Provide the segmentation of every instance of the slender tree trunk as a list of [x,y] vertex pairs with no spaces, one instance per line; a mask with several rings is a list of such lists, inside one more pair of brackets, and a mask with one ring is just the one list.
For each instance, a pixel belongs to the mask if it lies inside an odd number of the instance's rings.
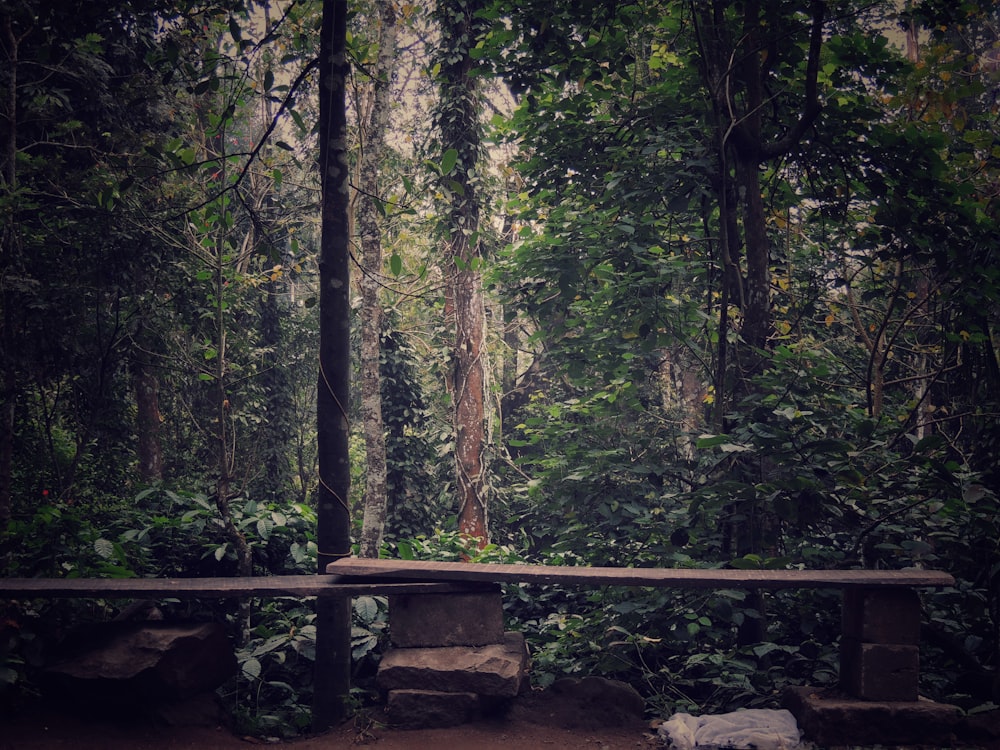
[[[225,309],[223,303],[225,291],[225,282],[223,270],[223,250],[221,243],[217,250],[215,273],[215,330],[217,351],[215,378],[216,420],[217,480],[215,501],[227,535],[236,555],[238,576],[248,576],[252,574],[252,554],[245,536],[232,517],[231,504],[232,456],[230,449],[229,418],[229,404],[226,387],[227,363],[227,337],[225,327]],[[248,622],[244,618],[244,636],[248,635]]]
[[[779,139],[769,140],[763,136],[762,122],[765,100],[763,61],[768,49],[762,36],[767,30],[761,0],[747,0],[742,5],[742,19],[727,19],[728,1],[690,0],[696,22],[705,84],[712,100],[724,173],[719,186],[721,221],[726,222],[727,211],[729,170],[733,170],[743,234],[737,237],[737,228],[730,223],[722,244],[727,264],[734,261],[741,240],[746,266],[740,301],[743,322],[741,335],[748,351],[741,357],[736,389],[744,395],[752,390],[751,378],[760,370],[761,351],[767,348],[771,327],[770,286],[770,249],[759,172],[762,164],[778,159],[797,146],[821,111],[817,83],[826,7],[824,0],[811,0],[809,6],[811,21],[801,114],[797,121],[789,124]],[[717,393],[716,397],[721,409],[722,393]],[[720,336],[720,349],[726,346],[724,338]],[[716,375],[717,390],[723,377]],[[723,274],[723,284],[727,283],[729,274]]]
[[[723,429],[728,362],[737,362],[732,390],[735,396],[749,396],[755,387],[753,377],[760,372],[769,343],[772,321],[770,290],[770,248],[759,172],[762,165],[784,155],[797,146],[820,112],[817,82],[825,6],[824,0],[810,0],[810,24],[802,109],[797,121],[789,123],[779,139],[770,140],[764,137],[762,115],[764,111],[767,44],[766,2],[751,0],[735,5],[725,0],[689,0],[699,40],[702,73],[715,116],[721,169],[718,187],[721,231],[722,304],[720,308],[715,422],[717,429]],[[737,556],[758,551],[764,531],[773,519],[767,508],[757,508],[754,503],[736,502],[728,509],[743,520],[726,530],[736,542],[733,550]],[[728,306],[737,303],[733,293],[739,293],[742,347],[728,347]],[[740,632],[740,643],[754,642],[764,636],[764,617],[749,619]],[[744,274],[738,273],[739,249],[745,262]],[[761,467],[747,466],[747,472],[761,471]],[[750,592],[758,600],[760,592]],[[789,42],[772,39],[771,43]]]
[[[15,406],[19,389],[15,359],[15,325],[13,317],[16,304],[14,291],[5,282],[1,289],[2,319],[0,326],[0,361],[3,369],[0,375],[0,525],[11,517],[13,453],[15,416]],[[16,167],[18,120],[17,96],[20,36],[16,33],[10,14],[5,14],[2,22],[3,48],[6,53],[7,80],[7,93],[3,114],[7,124],[0,174],[4,196],[13,196],[17,188],[17,171]],[[0,228],[0,266],[6,274],[15,274],[20,264],[20,254],[17,216],[17,202],[13,201],[10,209],[11,213]]]
[[382,417],[380,368],[382,323],[383,318],[380,295],[380,279],[383,263],[379,213],[376,202],[379,198],[378,173],[386,134],[390,124],[391,84],[396,57],[396,18],[392,0],[383,0],[378,4],[381,27],[379,51],[373,76],[374,94],[361,160],[361,195],[357,221],[362,249],[361,374],[362,415],[366,449],[366,477],[363,522],[359,550],[361,557],[377,557],[382,543],[388,507],[385,431]]
[[487,504],[484,470],[485,418],[485,309],[483,297],[479,238],[480,206],[477,192],[479,180],[477,171],[481,145],[478,112],[478,86],[472,73],[473,61],[469,52],[476,42],[478,2],[452,1],[439,3],[437,10],[442,38],[439,109],[437,119],[443,151],[457,151],[456,164],[442,182],[443,191],[450,196],[445,247],[447,295],[454,321],[455,337],[452,355],[452,387],[459,531],[484,545],[488,538]]
[[133,377],[133,385],[136,399],[137,417],[137,453],[139,477],[143,483],[151,483],[163,479],[163,462],[160,436],[161,416],[159,406],[159,382],[150,365],[143,356],[136,365]]
[[742,312],[743,322],[741,332],[743,340],[750,350],[743,362],[743,376],[747,379],[758,372],[760,359],[759,352],[767,348],[772,325],[770,297],[770,242],[767,235],[766,218],[759,177],[759,165],[755,154],[738,157],[736,168],[736,184],[741,195],[746,267],[745,302]]
[[[317,398],[317,434],[319,469],[317,516],[318,574],[325,574],[327,564],[351,554],[349,497],[350,482],[348,405],[350,368],[349,195],[349,169],[347,147],[346,85],[349,72],[347,53],[347,0],[324,0],[321,36],[319,106],[321,207],[319,380]],[[314,682],[313,726],[318,732],[345,719],[350,681],[351,653],[350,648],[351,602],[347,597],[320,597],[317,601],[317,637]]]
[[[285,508],[291,499],[294,485],[289,449],[296,439],[295,428],[296,418],[288,369],[286,365],[287,352],[286,333],[281,321],[288,317],[288,304],[283,301],[284,293],[290,289],[290,274],[271,272],[262,285],[259,306],[259,333],[263,355],[263,366],[260,379],[264,394],[267,419],[263,427],[260,457],[263,467],[258,480],[253,483],[254,495]],[[252,172],[247,175],[252,210],[261,214],[261,223],[254,222],[252,240],[254,246],[276,259],[283,254],[272,243],[268,233],[260,229],[271,220],[272,186]],[[260,129],[263,134],[274,117],[273,102],[264,96]],[[272,31],[269,3],[263,3],[266,35]]]

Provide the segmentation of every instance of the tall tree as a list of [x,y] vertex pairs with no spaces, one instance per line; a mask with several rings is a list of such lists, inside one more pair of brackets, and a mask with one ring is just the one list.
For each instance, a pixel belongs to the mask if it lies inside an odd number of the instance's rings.
[[[324,0],[321,33],[319,107],[319,171],[321,188],[320,313],[319,370],[317,402],[317,427],[319,478],[317,514],[318,574],[325,574],[327,564],[350,554],[350,511],[348,505],[350,485],[349,441],[350,316],[349,291],[350,228],[349,213],[350,203],[346,103],[346,85],[350,69],[347,53],[347,0]],[[313,728],[326,729],[345,717],[350,680],[351,654],[350,647],[351,601],[343,597],[320,597],[317,602],[317,639],[314,687]]]
[[[737,380],[739,391],[746,393],[751,378],[758,373],[771,332],[771,255],[766,212],[760,177],[762,165],[783,158],[798,145],[821,111],[817,85],[826,6],[822,0],[811,0],[808,21],[795,14],[784,16],[781,11],[755,0],[742,3],[740,14],[727,2],[691,3],[700,45],[701,70],[713,108],[720,169],[715,187],[718,195],[723,293],[720,314],[720,369],[715,380],[717,421],[720,427],[725,405],[725,372],[729,305],[738,305],[743,320],[739,332],[749,351],[743,355]],[[775,71],[786,65],[795,71],[800,53],[799,36],[808,36],[799,107],[787,105],[774,122],[765,127],[769,82]],[[781,48],[795,51],[790,55],[779,55]],[[787,113],[798,113],[790,122]]]
[[447,199],[444,250],[446,269],[446,313],[454,327],[450,382],[452,399],[458,505],[458,526],[461,533],[485,543],[488,537],[487,496],[484,461],[486,376],[485,315],[482,282],[482,256],[480,248],[480,218],[482,175],[480,163],[481,137],[479,88],[472,53],[483,30],[483,23],[477,16],[483,5],[477,0],[446,0],[435,7],[440,35],[437,62],[440,66],[438,107],[435,116],[442,152],[440,189]]
[[[5,65],[4,97],[2,113],[6,126],[3,132],[3,151],[0,157],[0,185],[3,201],[0,205],[9,217],[0,227],[0,257],[5,276],[19,273],[20,257],[20,223],[17,217],[18,201],[15,197],[18,185],[17,165],[19,112],[18,107],[18,76],[21,63],[20,46],[31,30],[31,23],[24,26],[10,13],[4,13],[2,19],[2,47]],[[11,515],[12,465],[14,448],[15,403],[17,396],[17,370],[14,362],[15,344],[15,325],[12,319],[12,305],[15,299],[12,286],[5,278],[1,288],[0,313],[3,317],[0,333],[0,350],[2,362],[0,376],[0,522],[6,521]]]
[[360,556],[377,557],[384,533],[387,511],[386,439],[382,411],[380,366],[383,318],[380,293],[383,261],[381,232],[379,215],[384,213],[384,201],[380,192],[378,176],[386,136],[389,131],[393,73],[396,62],[396,11],[392,0],[381,0],[377,3],[380,28],[377,59],[372,73],[373,101],[361,141],[360,196],[357,225],[360,237],[362,261],[361,355],[360,370],[363,427],[366,451],[366,473],[363,523],[360,541]]

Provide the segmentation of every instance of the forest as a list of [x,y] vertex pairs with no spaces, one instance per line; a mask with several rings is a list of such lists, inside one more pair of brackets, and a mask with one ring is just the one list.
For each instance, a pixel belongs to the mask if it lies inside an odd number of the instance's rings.
[[[0,0],[0,570],[5,577],[192,577],[313,573],[338,556],[676,568],[943,569],[956,586],[922,593],[921,694],[976,712],[1000,705],[1000,12],[992,2],[924,0],[357,0]],[[509,626],[527,634],[538,686],[564,675],[601,675],[629,681],[657,713],[770,706],[784,686],[837,684],[838,593],[507,587]],[[220,694],[246,733],[293,735],[310,727],[319,610],[312,600],[263,599],[241,602],[158,602],[166,617],[225,620],[238,647],[239,674]],[[123,601],[0,601],[0,695],[30,697],[52,646],[73,622],[115,618]],[[371,676],[387,641],[387,600],[367,595],[350,604],[353,707],[378,700]]]

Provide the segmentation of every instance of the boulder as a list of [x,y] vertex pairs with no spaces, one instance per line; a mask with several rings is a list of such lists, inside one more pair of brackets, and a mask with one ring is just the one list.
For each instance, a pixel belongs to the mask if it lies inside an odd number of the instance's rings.
[[76,652],[46,670],[46,685],[49,691],[86,702],[101,702],[104,698],[129,702],[176,701],[214,690],[236,672],[237,664],[233,648],[222,625],[215,623],[176,624],[147,622],[124,625],[118,623],[103,634],[98,633],[88,642],[80,644]]

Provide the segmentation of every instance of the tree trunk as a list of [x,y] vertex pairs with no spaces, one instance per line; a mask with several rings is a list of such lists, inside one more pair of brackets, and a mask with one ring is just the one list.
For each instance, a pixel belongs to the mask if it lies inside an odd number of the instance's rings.
[[383,264],[379,213],[376,203],[379,197],[377,177],[389,122],[391,99],[391,83],[396,57],[396,20],[394,7],[390,0],[379,2],[381,28],[379,51],[373,76],[374,94],[361,160],[361,195],[357,223],[361,240],[363,273],[361,280],[362,303],[361,342],[361,393],[367,468],[364,498],[364,511],[359,553],[363,557],[378,557],[384,532],[388,506],[385,432],[382,414],[380,365],[381,355],[382,311],[380,296],[380,279]]
[[[484,346],[485,320],[481,274],[477,271],[455,271],[452,277],[454,293],[456,333],[454,355],[455,384],[454,403],[454,420],[457,475],[460,504],[458,522],[460,532],[485,544],[488,538],[487,512],[485,491],[483,451],[485,439],[485,387]],[[460,254],[469,247],[453,249]],[[473,257],[473,252],[467,252],[466,257]]]
[[136,366],[133,378],[137,412],[137,454],[139,478],[145,484],[163,480],[163,461],[160,434],[161,416],[159,406],[159,383],[148,362],[143,358]]
[[[760,370],[762,350],[767,349],[771,326],[770,289],[770,252],[759,172],[762,164],[780,158],[796,147],[819,114],[820,105],[817,85],[825,8],[823,0],[812,0],[810,7],[811,20],[801,114],[795,122],[788,124],[778,139],[765,139],[762,128],[762,115],[765,105],[765,73],[761,65],[768,52],[767,45],[781,40],[766,41],[762,36],[768,29],[761,0],[747,0],[742,6],[742,16],[731,30],[726,15],[729,3],[721,0],[712,3],[693,3],[701,53],[702,71],[714,109],[723,172],[718,186],[719,200],[723,223],[734,206],[728,206],[727,182],[732,168],[742,224],[742,237],[735,236],[739,228],[730,223],[724,227],[724,284],[729,283],[728,264],[736,261],[736,253],[741,244],[746,265],[740,301],[742,316],[741,336],[746,346],[737,375],[737,392],[745,394],[752,390],[751,378]],[[720,355],[726,345],[724,337],[720,335]],[[722,383],[721,374],[716,377],[717,391]],[[716,393],[720,410],[723,393]]]
[[[321,36],[319,103],[321,209],[319,374],[317,400],[317,436],[319,471],[317,514],[318,574],[325,574],[327,564],[351,554],[349,496],[350,483],[348,402],[350,369],[349,236],[349,169],[347,149],[346,84],[349,71],[346,40],[347,24],[347,0],[324,0]],[[331,727],[346,717],[350,680],[351,655],[350,648],[351,606],[349,597],[319,597],[317,604],[317,637],[314,682],[313,728],[318,731]]]
[[[224,298],[223,249],[220,245],[217,250],[215,273],[215,305],[216,345],[217,349],[215,379],[216,418],[217,480],[215,502],[223,523],[223,528],[233,547],[237,562],[237,575],[242,576],[252,576],[252,554],[245,536],[233,519],[231,509],[232,456],[229,447],[229,403],[226,389],[227,357]],[[244,636],[248,635],[248,621],[244,619]]]
[[742,315],[741,337],[750,350],[741,362],[743,379],[748,379],[758,371],[761,351],[767,349],[771,326],[770,285],[770,243],[767,234],[765,209],[761,193],[758,158],[753,154],[738,154],[736,161],[736,183],[741,197],[745,259],[746,263],[745,284],[746,291]]
[[446,292],[453,316],[455,335],[452,357],[452,387],[459,531],[485,545],[488,538],[487,505],[484,476],[485,410],[485,311],[482,288],[481,257],[478,235],[480,216],[477,168],[481,143],[478,113],[478,86],[472,74],[473,62],[469,52],[476,42],[478,3],[453,0],[438,4],[437,11],[442,41],[439,106],[436,119],[444,152],[454,149],[457,154],[455,166],[442,180],[442,192],[450,197],[445,248],[447,284]]
[[[262,471],[253,485],[253,496],[285,508],[292,500],[294,483],[289,448],[296,440],[296,418],[289,372],[286,366],[287,352],[286,333],[282,321],[288,317],[289,309],[283,294],[290,289],[291,274],[271,272],[261,287],[262,294],[259,303],[259,333],[263,355],[263,365],[260,379],[264,395],[267,418],[263,425],[260,456]],[[269,231],[262,231],[273,217],[269,209],[273,200],[270,184],[251,171],[247,176],[246,184],[250,187],[247,204],[251,211],[263,213],[260,224],[255,220],[252,225],[254,247],[262,249],[269,257],[278,258],[283,254],[274,245]],[[274,117],[273,104],[269,97],[264,99],[261,131],[265,133]],[[268,3],[263,3],[265,33],[270,34],[273,27]]]
[[[13,315],[16,305],[14,292],[6,281],[2,284],[2,323],[0,327],[0,352],[3,371],[0,375],[0,525],[11,517],[13,453],[15,420],[15,406],[19,389],[15,359],[16,350]],[[3,114],[7,124],[0,175],[4,197],[13,195],[17,187],[17,128],[18,124],[17,95],[20,37],[15,31],[11,16],[7,13],[3,19],[3,48],[6,53],[6,65],[8,72],[7,93]],[[11,214],[0,227],[0,266],[6,274],[15,275],[20,265],[20,258],[17,214],[17,202],[13,201],[10,207]]]

